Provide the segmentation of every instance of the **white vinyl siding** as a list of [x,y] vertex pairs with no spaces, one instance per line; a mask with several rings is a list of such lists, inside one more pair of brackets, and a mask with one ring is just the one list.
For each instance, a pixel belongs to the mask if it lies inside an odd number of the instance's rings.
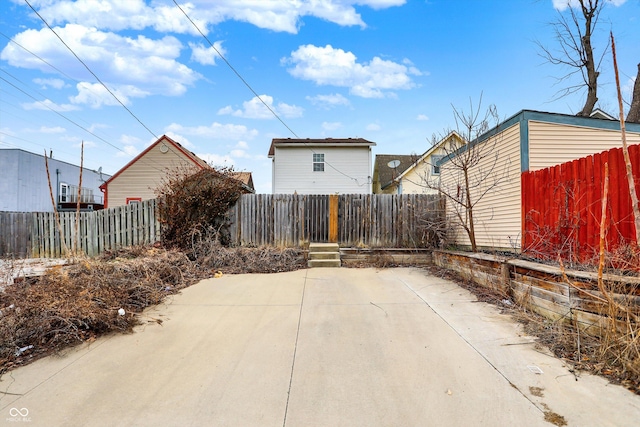
[[[477,203],[474,207],[476,243],[480,247],[492,248],[519,249],[521,224],[520,151],[519,124],[516,124],[481,144],[492,144],[496,140],[496,148],[482,153],[484,157],[471,171],[471,198]],[[443,187],[450,192],[455,191],[457,186],[463,183],[456,178],[456,174],[461,173],[452,166],[451,162],[446,162],[441,169],[441,180]],[[455,231],[457,244],[470,245],[466,232],[459,225]],[[451,200],[447,200],[448,217],[456,216],[453,210],[455,205]],[[478,200],[481,194],[494,184],[499,179],[499,185],[491,189]],[[487,177],[484,171],[490,170],[497,158],[498,159],[491,175]],[[480,177],[484,178],[480,183]]]
[[[614,148],[622,147],[621,133],[619,131],[598,129],[562,124],[529,121],[529,170],[534,171],[570,161]],[[640,144],[640,134],[627,131],[627,141],[629,145]]]
[[322,147],[324,172],[319,173],[313,171],[314,158],[313,153],[308,147],[275,147],[273,166],[273,194],[369,194],[371,190],[371,151],[369,147]]
[[[124,170],[108,184],[108,208],[127,204],[127,198],[139,198],[143,201],[157,197],[155,191],[167,176],[167,174],[181,174],[187,171],[196,172],[197,166],[174,146],[168,142],[158,144],[152,148],[143,156]],[[160,148],[165,144],[169,149],[165,152]]]

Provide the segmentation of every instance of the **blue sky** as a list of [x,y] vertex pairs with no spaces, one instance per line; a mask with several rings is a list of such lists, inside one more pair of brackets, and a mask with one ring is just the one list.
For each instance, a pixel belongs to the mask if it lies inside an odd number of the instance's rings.
[[[566,6],[564,0],[192,0],[178,3],[241,76],[300,138],[361,137],[377,143],[373,154],[420,154],[429,148],[431,137],[454,127],[452,105],[463,109],[482,96],[483,105],[494,104],[503,119],[525,109],[574,114],[582,108],[584,93],[556,100],[556,78],[566,71],[544,62],[535,41],[555,49],[550,24]],[[257,192],[271,192],[271,162],[266,155],[272,138],[296,137],[264,107],[170,0],[28,0],[31,5],[132,113],[133,117],[83,66],[23,0],[0,0],[0,148],[19,148],[38,153],[52,149],[55,158],[79,164],[81,140],[85,142],[85,166],[113,174],[158,137],[167,134],[207,161],[253,172]],[[607,3],[593,45],[601,53],[610,29],[614,32],[624,93],[628,100],[640,59],[640,0],[614,0]],[[618,115],[610,53],[603,62],[599,93],[599,107]]]

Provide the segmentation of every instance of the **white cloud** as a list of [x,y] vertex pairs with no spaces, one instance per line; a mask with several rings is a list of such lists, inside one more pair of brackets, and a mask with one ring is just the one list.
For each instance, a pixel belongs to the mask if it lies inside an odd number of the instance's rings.
[[306,99],[316,106],[323,109],[328,109],[332,108],[336,106],[346,106],[350,105],[349,99],[340,94],[331,94],[327,95],[319,95],[312,97],[307,95]]
[[231,150],[230,155],[231,157],[236,158],[250,158],[251,156],[244,150],[238,149],[234,149],[236,150]]
[[215,122],[208,126],[186,127],[176,123],[170,124],[166,129],[167,132],[172,132],[184,134],[192,136],[204,137],[212,139],[225,140],[236,140],[253,139],[258,135],[258,131],[254,129],[248,129],[245,125],[223,124]]
[[[553,7],[559,11],[563,11],[570,7],[574,8],[579,7],[579,0],[552,0]],[[605,0],[605,2],[617,7],[622,5],[628,0]]]
[[134,136],[123,134],[119,137],[119,142],[123,144],[124,145],[138,145],[142,143],[142,140],[139,138]]
[[429,119],[428,115],[420,114],[416,117],[416,120],[421,121],[428,121]]
[[42,101],[38,101],[31,103],[22,103],[21,105],[23,109],[28,110],[51,110],[59,112],[63,112],[74,111],[79,109],[77,106],[69,104],[57,104],[52,101],[48,99]]
[[56,126],[58,127],[50,127],[42,126],[39,130],[39,132],[49,134],[63,133],[66,132],[66,129],[62,127]]
[[294,66],[288,69],[289,73],[296,78],[313,81],[318,85],[329,85],[350,88],[350,93],[357,96],[368,98],[380,98],[391,95],[387,90],[403,90],[410,89],[416,86],[411,77],[423,75],[417,68],[375,57],[370,62],[358,63],[354,53],[334,48],[330,44],[323,47],[311,45],[303,45],[293,52],[290,57],[282,60],[282,64],[290,64]]
[[126,85],[115,88],[109,88],[110,92],[103,86],[98,83],[93,83],[81,82],[76,85],[78,92],[76,96],[70,97],[70,101],[74,104],[84,104],[94,108],[101,108],[103,105],[114,106],[120,105],[118,101],[113,97],[112,93],[125,105],[130,104],[130,98],[135,97],[143,98],[149,94],[134,86],[130,85]]
[[[278,31],[297,33],[303,17],[312,16],[343,26],[367,26],[354,6],[368,6],[376,10],[404,4],[407,0],[304,0],[300,1],[266,0],[259,1],[253,0],[191,0],[187,2],[179,2],[182,9],[191,17],[202,32],[207,34],[210,26],[229,20],[247,22],[258,27]],[[31,0],[34,7],[53,25],[69,22],[112,31],[131,29],[141,30],[148,27],[160,32],[189,33],[197,35],[197,31],[180,10],[170,2],[153,2],[149,4],[141,0]]]
[[192,50],[191,60],[195,61],[203,65],[215,65],[215,60],[220,57],[218,53],[219,51],[221,55],[226,55],[226,52],[222,46],[222,41],[218,41],[213,43],[214,47],[209,46],[209,47],[204,46],[203,44],[189,43],[189,45]]
[[322,128],[327,131],[333,131],[338,129],[342,127],[342,123],[338,122],[323,122],[322,124]]
[[[130,96],[145,96],[150,94],[181,95],[202,76],[178,61],[183,46],[175,37],[165,36],[159,39],[152,39],[142,35],[127,37],[75,24],[68,24],[64,27],[54,29],[60,36],[87,65],[97,75],[110,87],[129,88]],[[15,41],[57,68],[64,69],[66,74],[80,81],[94,80],[83,66],[78,62],[48,28],[39,30],[29,29],[14,36]],[[0,58],[7,61],[11,66],[39,70],[46,73],[53,72],[47,64],[9,42],[0,54]],[[78,94],[81,100],[87,95]],[[103,100],[100,104],[108,104]]]
[[116,154],[117,157],[130,157],[132,158],[136,156],[140,153],[140,150],[136,147],[132,145],[127,145],[123,146],[122,151],[118,151]]
[[304,109],[300,107],[283,103],[274,104],[273,97],[264,94],[259,97],[255,97],[248,101],[243,102],[243,109],[234,110],[232,106],[228,106],[221,108],[218,112],[219,115],[225,115],[230,114],[237,117],[256,119],[276,119],[272,111],[282,117],[291,118],[301,117],[303,113]]
[[81,148],[83,145],[85,150],[86,149],[97,147],[96,146],[98,145],[94,142],[89,140],[81,140],[81,141],[74,144],[73,145],[74,148]]
[[243,141],[239,141],[236,145],[235,147],[239,149],[245,149],[245,150],[249,148],[249,146],[247,142]]
[[200,158],[204,160],[209,164],[213,166],[229,167],[234,165],[234,161],[232,157],[228,155],[221,155],[213,153],[197,153],[196,155]]
[[164,134],[184,147],[190,150],[196,149],[195,148],[195,146],[189,139],[182,135],[178,134],[174,132],[169,131]]
[[371,123],[366,126],[366,130],[369,131],[377,131],[381,130],[381,126],[380,125],[375,123]]
[[34,78],[33,82],[41,86],[42,89],[46,89],[50,87],[56,89],[62,89],[65,85],[64,81],[60,79],[50,78],[52,79]]

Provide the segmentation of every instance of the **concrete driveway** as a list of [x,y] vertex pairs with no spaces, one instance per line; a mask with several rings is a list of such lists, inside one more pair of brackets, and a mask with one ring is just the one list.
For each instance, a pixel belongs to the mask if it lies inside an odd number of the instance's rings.
[[0,425],[59,426],[493,426],[551,426],[545,416],[561,425],[562,416],[570,426],[636,426],[640,417],[640,397],[597,377],[582,374],[577,380],[560,361],[534,347],[532,338],[523,335],[518,326],[490,305],[476,302],[473,296],[453,283],[417,269],[314,269],[271,275],[239,275],[207,280],[185,290],[164,305],[145,312],[146,325],[130,335],[114,335],[5,374],[0,381]]

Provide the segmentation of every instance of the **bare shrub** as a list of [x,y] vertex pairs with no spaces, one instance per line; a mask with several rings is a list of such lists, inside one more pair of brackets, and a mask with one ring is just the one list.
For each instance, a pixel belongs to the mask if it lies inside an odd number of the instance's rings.
[[241,247],[232,248],[224,247],[215,238],[198,242],[193,248],[193,254],[202,268],[214,271],[220,270],[225,273],[270,273],[290,271],[306,268],[305,252],[301,249],[295,248],[279,248],[266,246],[257,248]]
[[138,314],[146,307],[160,303],[165,297],[195,282],[199,273],[183,253],[150,248],[146,248],[140,258],[124,257],[112,253],[109,260],[100,259],[84,260],[69,266],[49,269],[44,276],[7,286],[0,296],[0,373],[14,366],[110,332],[129,332],[139,321]]
[[201,170],[194,173],[182,173],[178,171],[170,175],[156,191],[159,201],[158,215],[163,227],[162,238],[166,245],[188,250],[193,246],[194,242],[205,239],[209,236],[214,235],[225,245],[229,243],[228,222],[227,213],[236,203],[243,191],[242,183],[232,176],[233,172],[232,168],[211,168]]

